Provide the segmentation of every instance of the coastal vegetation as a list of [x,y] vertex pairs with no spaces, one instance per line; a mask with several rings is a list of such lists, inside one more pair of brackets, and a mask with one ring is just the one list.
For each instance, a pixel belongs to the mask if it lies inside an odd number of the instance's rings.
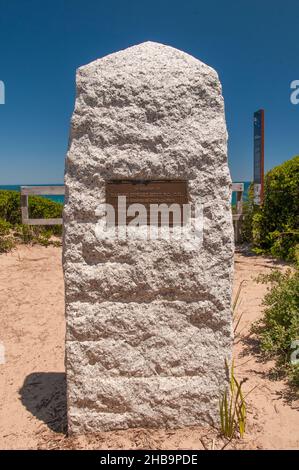
[[244,213],[245,217],[242,229],[242,240],[251,244],[255,253],[260,254],[267,254],[279,259],[283,259],[289,261],[295,261],[295,254],[299,241],[299,155],[272,169],[266,174],[265,181],[265,191],[263,205],[259,206],[254,204],[253,191],[253,184],[249,189],[248,199],[244,204]]
[[[52,226],[31,226],[22,224],[20,200],[20,194],[18,191],[4,190],[0,190],[0,253],[7,252],[11,250],[17,243],[33,244],[38,243],[47,246],[51,244],[54,245],[60,244],[59,237],[62,233],[62,226],[58,225]],[[63,204],[38,196],[29,196],[28,205],[31,218],[58,218],[62,216]]]
[[295,388],[299,389],[299,155],[274,168],[267,173],[265,179],[265,192],[263,206],[254,205],[253,190],[253,184],[249,190],[248,199],[245,203],[245,218],[242,230],[243,241],[250,243],[253,251],[257,254],[264,254],[290,262],[290,268],[285,273],[275,271],[268,275],[260,276],[256,281],[269,284],[269,290],[263,301],[264,309],[263,317],[253,326],[252,331],[258,335],[261,356],[265,359],[275,359],[274,377],[287,377],[289,381]]
[[263,301],[264,309],[262,318],[252,326],[252,331],[258,335],[261,353],[264,359],[275,359],[275,367],[273,371],[274,378],[287,377],[291,385],[299,390],[299,268],[299,253],[297,253],[298,263],[294,270],[289,269],[284,274],[278,271],[274,271],[270,274],[260,276],[257,280],[262,283],[270,283],[270,288]]

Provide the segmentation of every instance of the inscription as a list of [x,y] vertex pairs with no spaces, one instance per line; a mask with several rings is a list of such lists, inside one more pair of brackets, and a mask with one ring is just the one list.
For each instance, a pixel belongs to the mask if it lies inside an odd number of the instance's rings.
[[[171,181],[167,180],[120,180],[118,181],[111,181],[106,183],[106,203],[112,205],[115,211],[117,225],[121,224],[120,220],[125,220],[127,225],[135,217],[127,215],[127,208],[133,204],[140,204],[145,207],[147,216],[143,224],[150,225],[150,214],[151,206],[165,204],[170,208],[174,204],[179,205],[181,212],[181,221],[179,225],[183,224],[183,205],[188,203],[187,181],[175,180]],[[125,218],[120,217],[119,208],[119,196],[126,196]],[[168,225],[173,227],[173,214],[170,209]],[[161,224],[161,215],[159,211],[157,222],[159,227]]]

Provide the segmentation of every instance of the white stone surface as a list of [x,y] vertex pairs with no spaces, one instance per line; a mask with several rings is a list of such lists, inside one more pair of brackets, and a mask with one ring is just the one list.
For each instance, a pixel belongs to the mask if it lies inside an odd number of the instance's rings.
[[[186,53],[157,43],[147,42],[105,57],[77,69],[77,98],[71,126],[70,144],[66,162],[66,202],[64,212],[64,264],[67,326],[66,353],[69,433],[82,433],[139,426],[178,427],[218,421],[218,398],[227,384],[224,361],[231,356],[232,335],[231,296],[233,261],[233,233],[230,200],[230,178],[227,162],[227,136],[220,82],[214,70]],[[113,179],[187,179],[190,200],[204,203],[204,243],[197,251],[187,252],[180,242],[131,240],[124,241],[110,240],[98,241],[95,234],[97,206],[105,201],[105,181]]]

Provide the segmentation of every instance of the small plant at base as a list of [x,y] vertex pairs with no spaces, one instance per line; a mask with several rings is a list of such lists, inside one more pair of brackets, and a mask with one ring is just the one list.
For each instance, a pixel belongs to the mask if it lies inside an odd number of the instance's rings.
[[11,224],[5,220],[4,220],[0,218],[0,236],[4,236],[9,234],[11,228]]
[[239,285],[238,290],[236,294],[236,296],[233,303],[232,310],[233,310],[233,314],[235,314],[236,309],[239,299],[241,291],[243,284],[245,281],[246,280],[242,280]]
[[5,238],[0,236],[0,253],[6,253],[10,251],[14,247],[14,243],[12,239],[10,238]]
[[225,390],[223,395],[219,402],[219,406],[221,426],[221,433],[227,438],[232,439],[237,429],[238,429],[241,438],[243,438],[246,427],[246,405],[242,390],[242,385],[248,379],[244,379],[239,383],[234,374],[234,362],[232,362],[231,370],[229,372],[229,366],[226,360],[226,365],[230,378],[230,390]]
[[237,314],[237,308],[242,288],[246,281],[244,278],[240,283],[233,303],[232,308],[234,324],[234,334],[235,339],[239,337],[242,330],[237,333],[237,331],[243,316],[243,313],[241,313],[238,317]]

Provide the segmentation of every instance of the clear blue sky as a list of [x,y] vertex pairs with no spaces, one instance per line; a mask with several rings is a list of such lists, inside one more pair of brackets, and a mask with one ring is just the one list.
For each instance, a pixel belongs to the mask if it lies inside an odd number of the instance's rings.
[[229,162],[233,180],[250,180],[252,176],[252,113],[263,106],[266,113],[266,170],[299,153],[299,105],[295,106],[290,103],[290,82],[299,78],[299,0],[293,0],[212,0],[109,0],[0,0],[0,78],[6,85],[6,104],[0,106],[0,184],[59,183],[63,181],[64,159],[67,146],[70,119],[74,103],[75,70],[79,66],[110,53],[147,40],[157,41],[186,51],[215,68],[219,73],[223,86],[229,135]]

